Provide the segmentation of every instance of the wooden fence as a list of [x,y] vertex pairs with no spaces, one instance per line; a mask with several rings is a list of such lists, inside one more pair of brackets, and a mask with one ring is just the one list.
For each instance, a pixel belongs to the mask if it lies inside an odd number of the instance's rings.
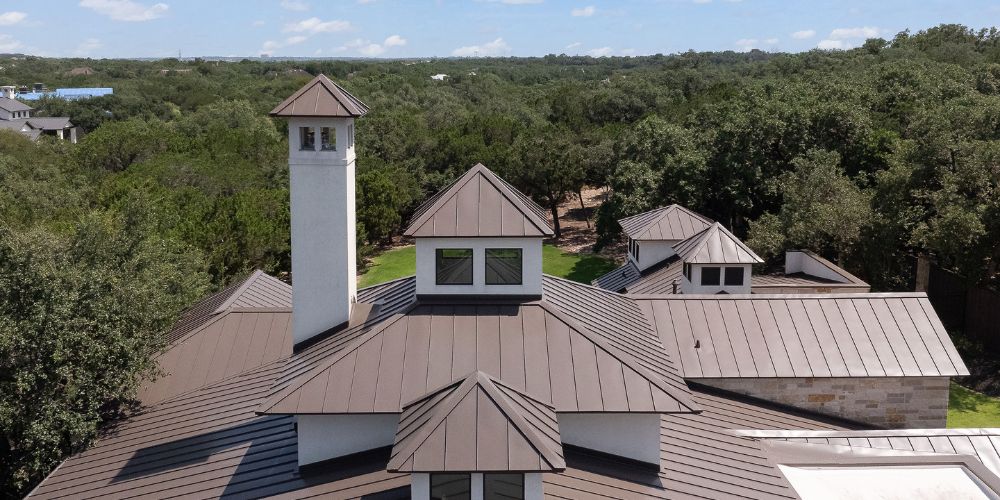
[[940,268],[932,264],[929,270],[926,290],[930,301],[947,329],[964,332],[967,336],[981,341],[995,353],[1000,354],[1000,293],[969,284],[960,276]]

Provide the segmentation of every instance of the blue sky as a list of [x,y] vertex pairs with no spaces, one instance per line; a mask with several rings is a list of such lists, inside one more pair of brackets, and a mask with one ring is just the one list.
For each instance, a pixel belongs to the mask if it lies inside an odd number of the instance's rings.
[[242,1],[170,0],[57,0],[46,2],[4,2],[0,7],[0,52],[21,52],[46,56],[132,57],[199,56],[246,56],[251,55],[349,57],[491,56],[496,55],[537,56],[552,53],[603,55],[636,55],[701,50],[743,50],[802,51],[817,47],[831,49],[855,47],[871,36],[890,38],[901,29],[919,30],[941,23],[960,23],[977,28],[1000,23],[1000,3],[996,0],[828,0],[802,1],[750,0],[634,0],[630,1],[492,0],[393,1],[389,0],[259,0]]

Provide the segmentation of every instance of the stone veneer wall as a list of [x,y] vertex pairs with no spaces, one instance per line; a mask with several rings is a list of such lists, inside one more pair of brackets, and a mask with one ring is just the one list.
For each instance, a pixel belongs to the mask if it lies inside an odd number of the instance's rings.
[[708,378],[688,379],[692,382],[785,405],[886,428],[942,428],[946,427],[950,377],[868,377],[864,378]]

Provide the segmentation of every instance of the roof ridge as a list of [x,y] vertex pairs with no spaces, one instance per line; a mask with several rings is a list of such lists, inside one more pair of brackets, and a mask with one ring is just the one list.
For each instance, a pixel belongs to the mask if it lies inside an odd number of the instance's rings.
[[[699,253],[703,250],[709,239],[718,234],[720,238],[725,238],[730,241],[737,247],[737,251],[742,251],[748,254],[751,260],[760,263],[764,261],[753,250],[720,223],[716,221],[707,228],[687,239],[677,244],[675,251],[678,256],[685,262],[689,262],[690,257],[695,253]],[[729,262],[693,262],[696,263],[719,263],[721,264]]]
[[212,313],[214,315],[230,309],[240,295],[246,291],[263,273],[263,271],[259,269],[255,269],[227,298],[224,302],[219,305]]
[[538,305],[576,331],[620,362],[627,366],[675,400],[680,405],[687,408],[691,412],[700,412],[701,410],[689,394],[678,394],[676,389],[668,384],[661,378],[638,363],[635,357],[608,343],[602,338],[571,318],[556,307],[543,299]]
[[[451,389],[451,393],[436,405],[446,410],[433,415],[429,420],[418,427],[429,429],[424,434],[410,443],[398,453],[392,457],[386,467],[387,471],[398,470],[409,457],[413,455],[416,451],[448,417],[462,400],[477,384],[470,374],[463,379],[455,380],[443,390]],[[427,398],[439,394],[442,390],[438,390],[423,396],[416,401],[423,401]]]
[[[325,74],[320,73],[302,87],[271,110],[270,116],[336,116],[359,117],[367,113],[369,109],[361,100],[351,94],[345,89],[325,76]],[[318,85],[344,110],[335,112],[336,114],[311,113],[299,113],[292,110],[296,101]]]

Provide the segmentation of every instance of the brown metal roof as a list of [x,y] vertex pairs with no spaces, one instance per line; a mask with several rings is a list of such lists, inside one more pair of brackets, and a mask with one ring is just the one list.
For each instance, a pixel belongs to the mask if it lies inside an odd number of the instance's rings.
[[421,396],[430,387],[439,386],[473,370],[483,371],[541,400],[551,400],[559,412],[681,412],[694,410],[685,389],[674,387],[627,355],[543,301],[523,304],[489,305],[450,303],[446,305],[419,305],[382,323],[284,386],[280,385],[258,411],[271,414],[350,413],[399,413],[405,402]]
[[391,472],[477,472],[490,471],[551,472],[566,469],[554,407],[525,394],[481,372],[477,371],[404,406],[388,468]]
[[366,114],[369,109],[365,104],[321,73],[295,93],[276,106],[270,113],[271,116],[288,117],[360,117]]
[[418,209],[404,235],[418,237],[478,237],[549,236],[554,234],[548,224],[543,210],[528,198],[481,164],[477,164]]
[[627,260],[623,265],[593,280],[591,284],[599,288],[620,293],[624,292],[627,286],[641,278],[641,272],[631,260]]
[[760,263],[764,261],[738,238],[717,222],[701,232],[677,244],[674,249],[677,254],[685,263],[700,264],[735,264],[739,263],[752,264]]
[[679,364],[685,378],[746,377],[870,377],[895,376],[967,376],[968,371],[925,295],[921,293],[896,293],[892,294],[816,294],[703,296],[695,295],[675,295],[658,298],[636,297],[670,354]]
[[621,219],[618,222],[624,231],[632,240],[684,240],[708,228],[714,221],[680,205],[673,204],[668,206]]
[[33,109],[29,106],[19,101],[5,97],[0,97],[0,108],[9,112],[29,111]]

